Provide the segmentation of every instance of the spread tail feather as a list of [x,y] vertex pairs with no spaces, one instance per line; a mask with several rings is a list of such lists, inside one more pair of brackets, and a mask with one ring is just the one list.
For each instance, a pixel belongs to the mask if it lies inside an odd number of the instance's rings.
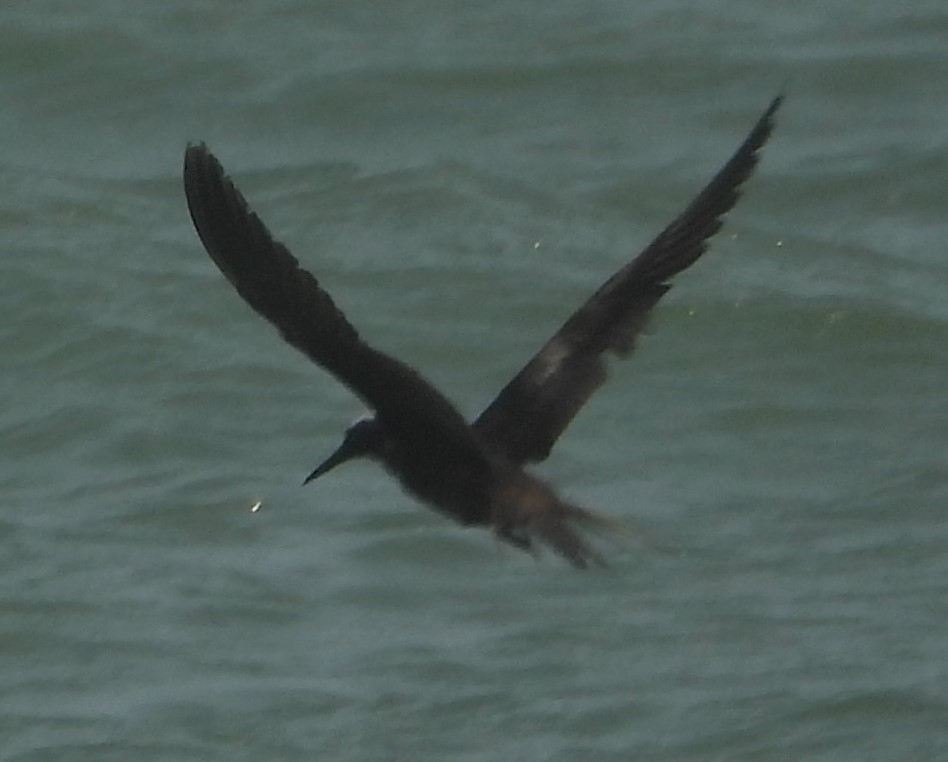
[[658,540],[648,531],[624,521],[601,515],[572,504],[560,503],[555,510],[534,518],[516,527],[510,526],[496,529],[498,536],[505,541],[525,551],[534,551],[533,540],[538,540],[551,548],[577,568],[583,569],[593,565],[605,568],[609,565],[604,558],[583,535],[587,533],[597,534],[617,543],[629,543],[644,544],[669,553],[673,549],[665,543]]
[[583,514],[575,514],[570,510],[557,515],[545,516],[531,524],[530,530],[541,540],[552,548],[577,568],[587,568],[591,563],[601,567],[607,567],[606,561],[575,529],[574,524],[580,522],[584,524],[590,521],[598,523],[599,517],[581,509],[575,509]]
[[522,550],[530,552],[534,551],[534,539],[550,547],[577,568],[586,568],[591,564],[607,567],[606,561],[586,540],[578,530],[580,526],[592,529],[607,530],[619,523],[575,506],[561,503],[539,515],[535,515],[526,520],[495,526],[495,533],[501,539]]

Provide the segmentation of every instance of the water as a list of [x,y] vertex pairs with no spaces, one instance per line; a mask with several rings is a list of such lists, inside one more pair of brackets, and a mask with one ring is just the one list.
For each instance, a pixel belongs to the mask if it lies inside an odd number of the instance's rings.
[[[350,3],[68,2],[33,0],[0,7],[0,151],[2,256],[0,530],[0,760],[797,760],[936,759],[948,757],[948,556],[945,379],[948,374],[948,159],[948,12],[942,2],[637,4],[616,2]],[[612,569],[581,575],[551,556],[535,561],[419,507],[373,466],[353,465],[304,490],[297,485],[362,410],[350,394],[289,348],[238,300],[203,253],[187,217],[179,175],[184,145],[206,139],[276,233],[315,271],[371,342],[415,364],[473,416],[574,307],[678,212],[731,152],[778,89],[789,94],[760,170],[706,258],[678,280],[631,361],[613,364],[611,377],[539,471],[580,503],[642,525],[675,549],[605,547]]]

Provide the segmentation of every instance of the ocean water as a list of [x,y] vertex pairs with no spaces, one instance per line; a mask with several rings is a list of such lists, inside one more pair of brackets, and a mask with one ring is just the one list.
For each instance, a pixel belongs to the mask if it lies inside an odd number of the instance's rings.
[[[948,758],[948,421],[948,7],[942,2],[588,2],[186,2],[10,0],[0,5],[0,274],[0,708],[0,760],[366,760],[935,760]],[[187,142],[206,140],[276,235],[318,276],[370,342],[414,364],[474,416],[578,304],[673,218],[731,153],[775,93],[788,95],[758,171],[705,258],[677,279],[632,358],[611,364],[611,377],[537,471],[578,503],[633,523],[657,541],[602,546],[611,568],[580,573],[553,557],[520,554],[419,506],[372,464],[353,464],[303,489],[298,484],[363,410],[350,393],[291,349],[235,295],[206,256],[189,222],[179,175]]]

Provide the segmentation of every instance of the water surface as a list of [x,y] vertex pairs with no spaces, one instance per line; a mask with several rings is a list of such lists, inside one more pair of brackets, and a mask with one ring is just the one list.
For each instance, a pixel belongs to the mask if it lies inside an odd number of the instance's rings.
[[[0,8],[2,310],[0,584],[3,760],[786,760],[940,759],[948,754],[948,692],[945,378],[948,374],[948,92],[948,12],[942,2],[633,4],[616,2],[308,3],[291,0],[82,4],[32,0]],[[419,507],[372,465],[353,465],[304,490],[297,485],[362,409],[347,391],[285,345],[233,293],[202,251],[188,219],[179,177],[184,145],[206,139],[273,230],[328,287],[369,341],[413,363],[474,416],[579,302],[671,220],[733,150],[777,90],[789,95],[759,171],[706,257],[676,282],[631,361],[613,365],[611,378],[538,471],[579,503],[637,523],[675,549],[606,547],[611,569],[582,575],[549,556],[535,561]]]

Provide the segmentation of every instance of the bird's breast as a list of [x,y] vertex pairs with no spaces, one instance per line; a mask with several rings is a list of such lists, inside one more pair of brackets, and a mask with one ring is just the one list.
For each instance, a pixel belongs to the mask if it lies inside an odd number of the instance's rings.
[[384,466],[400,483],[405,490],[431,507],[464,525],[483,525],[490,523],[492,496],[495,480],[494,469],[486,462],[475,459],[453,456],[449,453],[434,451],[402,450],[396,446],[390,449],[382,460]]

